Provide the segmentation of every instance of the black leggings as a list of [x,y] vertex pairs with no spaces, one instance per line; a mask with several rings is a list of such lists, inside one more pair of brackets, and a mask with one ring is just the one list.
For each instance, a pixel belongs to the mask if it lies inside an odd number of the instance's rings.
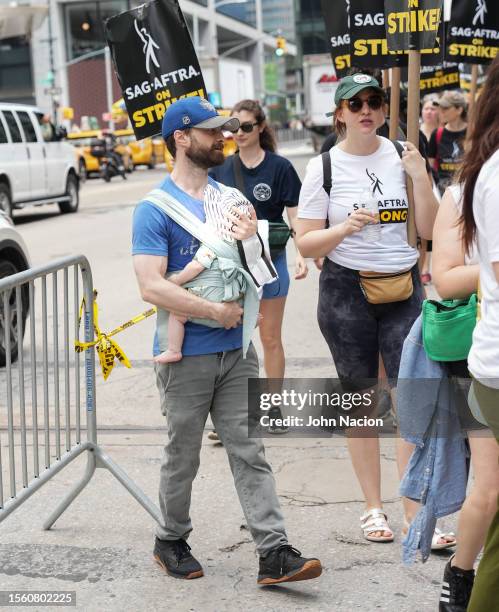
[[363,294],[359,284],[358,271],[338,265],[326,257],[320,277],[318,311],[319,326],[331,352],[339,378],[345,387],[356,390],[370,388],[378,378],[379,353],[381,354],[390,385],[395,387],[398,374],[403,343],[415,320],[419,315],[424,297],[417,265],[412,268],[412,275],[414,290],[412,296],[408,300],[383,304],[369,304]]

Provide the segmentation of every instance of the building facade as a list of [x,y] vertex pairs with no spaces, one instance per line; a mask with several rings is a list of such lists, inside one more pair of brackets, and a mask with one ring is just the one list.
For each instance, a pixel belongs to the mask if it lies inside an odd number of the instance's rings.
[[295,0],[296,24],[297,62],[301,63],[301,59],[303,55],[328,53],[327,37],[325,27],[325,22],[322,14],[321,5],[321,0]]
[[[0,41],[8,52],[0,54],[0,99],[35,102],[47,112],[62,107],[74,108],[74,122],[78,124],[83,116],[95,116],[102,125],[104,113],[109,112],[106,90],[106,71],[103,51],[105,46],[103,22],[110,17],[141,4],[139,0],[48,0],[49,16],[41,27],[32,34],[31,41]],[[265,99],[266,94],[264,65],[275,60],[275,36],[265,32],[263,26],[262,0],[179,0],[202,69],[206,86],[214,101],[224,106],[230,106],[240,99],[245,97]],[[111,87],[114,101],[122,96],[113,70]],[[287,51],[294,53],[295,47],[290,43]],[[231,6],[237,10],[229,15]]]

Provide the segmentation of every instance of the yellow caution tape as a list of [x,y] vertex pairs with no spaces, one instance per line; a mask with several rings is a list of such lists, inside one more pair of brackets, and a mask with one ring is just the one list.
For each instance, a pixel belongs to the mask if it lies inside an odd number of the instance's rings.
[[[126,367],[131,369],[131,363],[122,349],[111,337],[122,331],[151,316],[158,310],[154,307],[134,317],[116,328],[107,334],[102,332],[99,327],[98,322],[97,291],[94,289],[93,300],[93,315],[94,329],[97,336],[96,340],[89,342],[81,342],[75,339],[75,351],[79,353],[94,347],[95,345],[99,358],[100,364],[102,369],[104,380],[107,380],[115,364],[116,359]],[[81,322],[85,301],[83,298],[80,308],[79,322]]]

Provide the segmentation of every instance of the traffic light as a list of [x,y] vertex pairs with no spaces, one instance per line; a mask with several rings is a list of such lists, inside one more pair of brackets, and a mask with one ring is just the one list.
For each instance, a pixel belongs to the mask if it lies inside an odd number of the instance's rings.
[[286,40],[283,36],[278,36],[276,39],[276,44],[275,53],[278,57],[283,56],[286,52]]

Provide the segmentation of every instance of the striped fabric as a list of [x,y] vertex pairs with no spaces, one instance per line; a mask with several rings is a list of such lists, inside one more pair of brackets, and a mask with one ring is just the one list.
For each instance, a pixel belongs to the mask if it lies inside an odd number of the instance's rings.
[[204,193],[204,209],[206,217],[206,224],[212,228],[218,237],[230,243],[236,243],[232,235],[232,222],[226,213],[232,208],[239,216],[245,214],[250,218],[250,203],[240,191],[234,188],[223,188],[222,191],[208,184]]

